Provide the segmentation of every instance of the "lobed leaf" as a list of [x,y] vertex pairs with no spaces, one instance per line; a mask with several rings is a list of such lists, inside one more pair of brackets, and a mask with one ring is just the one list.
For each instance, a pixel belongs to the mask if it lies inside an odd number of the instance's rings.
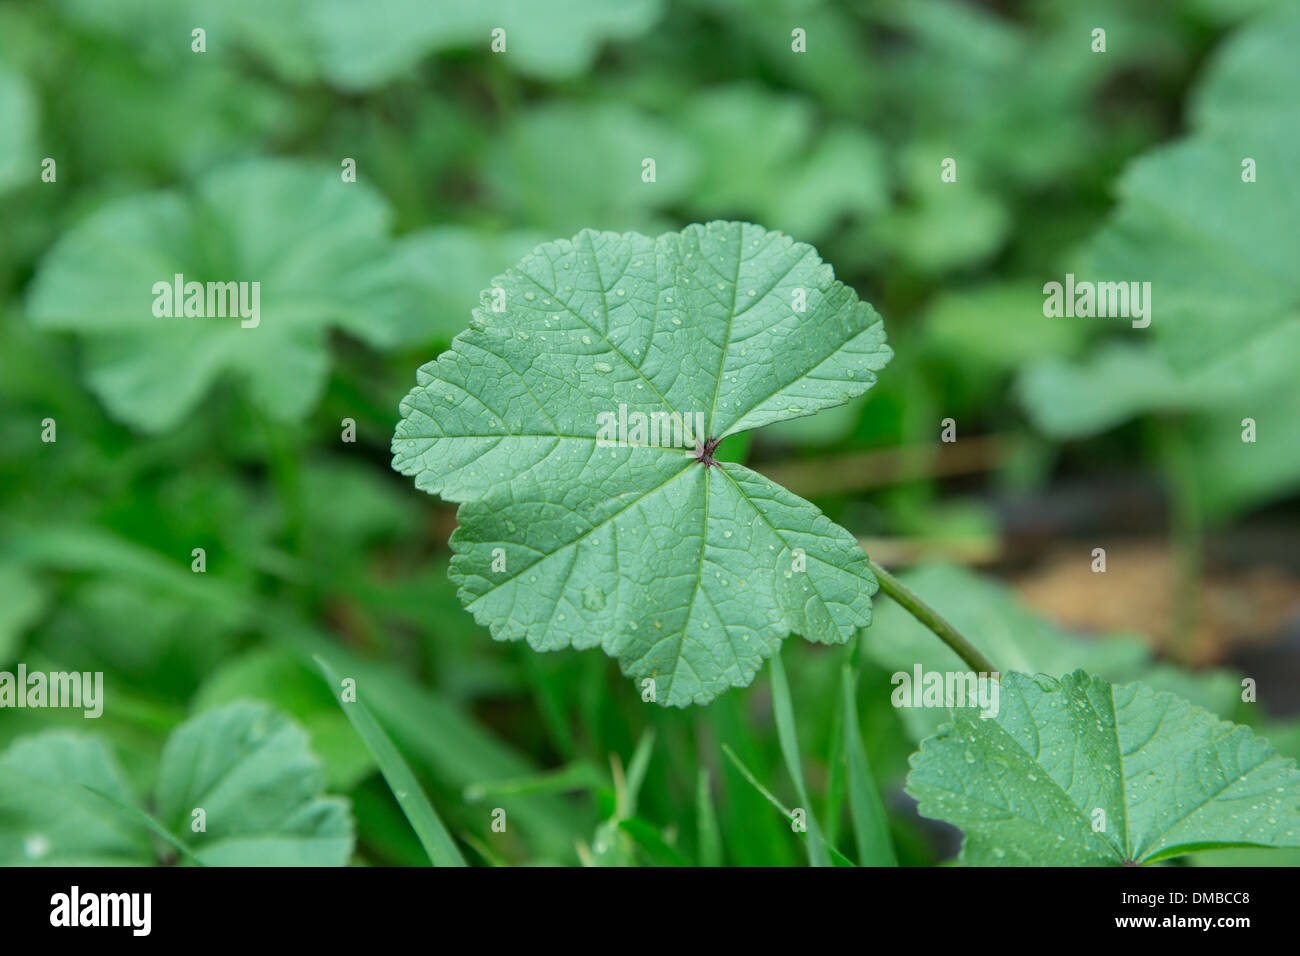
[[[338,171],[287,160],[253,160],[217,169],[188,192],[165,190],[132,196],[104,205],[59,240],[43,260],[30,288],[26,310],[39,327],[77,332],[84,340],[88,383],[114,416],[142,430],[157,431],[172,427],[194,411],[210,388],[222,377],[233,378],[258,408],[278,420],[300,420],[315,406],[329,370],[328,331],[333,325],[378,346],[391,346],[418,334],[415,288],[387,236],[390,214],[382,198],[360,183],[343,183]],[[243,328],[240,316],[156,317],[154,283],[172,282],[178,272],[186,282],[259,282],[258,325]]]
[[[653,238],[584,231],[571,240],[545,244],[493,283],[506,309],[492,312],[493,289],[449,351],[419,370],[418,385],[405,399],[393,442],[394,468],[415,478],[417,487],[461,504],[450,571],[464,605],[501,640],[525,640],[536,650],[601,647],[638,681],[653,681],[656,701],[667,706],[707,702],[729,686],[744,686],[792,631],[816,642],[842,643],[869,621],[875,581],[854,538],[810,504],[739,464],[702,461],[705,442],[838,404],[866,391],[890,356],[880,318],[808,246],[750,224],[716,222]],[[601,443],[601,415],[677,413],[706,425],[690,447]],[[806,571],[796,570],[796,550],[806,555]],[[799,295],[806,298],[806,312],[793,307]]]
[[972,710],[953,709],[952,722],[924,741],[912,760],[906,790],[918,800],[921,815],[954,823],[966,833],[960,859],[970,865],[1112,865],[1146,863],[1213,847],[1300,846],[1300,769],[1247,727],[1230,723],[1167,692],[1157,692],[1140,683],[1117,686],[1079,670],[1060,679],[1012,673],[1003,676],[998,716],[985,719]]

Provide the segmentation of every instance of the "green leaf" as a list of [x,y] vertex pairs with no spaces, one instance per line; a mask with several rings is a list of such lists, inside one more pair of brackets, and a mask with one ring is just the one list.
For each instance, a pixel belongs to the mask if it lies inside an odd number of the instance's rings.
[[348,791],[374,772],[375,761],[316,674],[289,649],[276,647],[256,649],[228,658],[211,672],[190,701],[190,709],[197,712],[247,699],[265,701],[299,723],[309,734],[312,751],[324,762],[329,786],[338,791]]
[[518,230],[499,234],[461,226],[439,226],[404,237],[399,241],[398,256],[419,285],[425,312],[431,317],[428,332],[448,341],[464,327],[465,318],[479,302],[481,292],[491,280],[542,242],[544,237],[532,231]]
[[342,681],[329,665],[318,656],[316,662],[332,692],[339,694],[338,701],[348,719],[373,756],[400,807],[410,822],[434,866],[466,866],[465,861],[406,761],[360,699],[344,700],[342,694]]
[[[704,91],[691,99],[684,118],[685,127],[698,149],[702,171],[691,192],[691,206],[705,215],[749,215],[792,234],[819,238],[844,215],[865,216],[883,209],[888,199],[884,165],[877,144],[854,127],[834,126],[822,133],[816,129],[816,113],[805,99],[768,93],[756,85],[738,84]],[[752,134],[761,128],[763,136]]]
[[1167,692],[1156,692],[1142,683],[1116,686],[1079,670],[1060,679],[1011,673],[1002,678],[998,716],[984,720],[973,710],[953,709],[952,722],[924,741],[913,759],[906,790],[918,800],[921,815],[954,823],[967,834],[960,858],[969,865],[1113,865],[1151,862],[1213,847],[1300,846],[1300,770],[1250,729],[1225,721]]
[[[417,487],[461,504],[450,572],[464,606],[500,640],[526,640],[534,650],[601,647],[664,706],[707,702],[730,686],[745,686],[789,632],[822,643],[842,643],[868,622],[876,583],[854,538],[809,504],[741,465],[723,462],[711,467],[696,456],[705,436],[715,439],[838,404],[867,390],[890,356],[879,315],[834,277],[812,248],[753,225],[718,222],[658,237],[590,232],[543,246],[498,280],[506,311],[482,307],[448,352],[420,369],[417,387],[405,398],[392,446],[396,470],[415,477]],[[626,443],[610,447],[597,440],[620,408],[627,414],[678,414],[705,424],[700,436],[669,435],[688,447]],[[805,313],[791,309],[800,288],[808,295]],[[806,555],[806,572],[794,570],[797,548]]]
[[[1040,428],[1056,438],[1089,435],[1149,411],[1190,411],[1210,415],[1223,403],[1263,412],[1278,397],[1293,393],[1294,355],[1300,347],[1300,237],[1293,225],[1300,215],[1300,199],[1289,180],[1300,159],[1300,82],[1292,53],[1300,40],[1300,9],[1287,5],[1239,30],[1218,50],[1193,96],[1192,133],[1175,144],[1148,153],[1132,164],[1119,182],[1120,203],[1112,219],[1092,240],[1081,280],[1150,282],[1151,329],[1127,331],[1135,341],[1126,347],[1108,343],[1081,363],[1046,362],[1028,367],[1019,385],[1022,403]],[[1218,490],[1220,499],[1246,501],[1297,480],[1300,458],[1277,447],[1249,456],[1239,443],[1232,458],[1263,478]],[[1255,161],[1256,181],[1243,181],[1243,159]],[[1217,461],[1205,476],[1213,484]]]
[[[353,846],[352,824],[346,800],[323,796],[324,776],[320,762],[309,750],[305,733],[266,705],[244,702],[206,712],[179,726],[169,738],[162,754],[156,795],[157,817],[171,832],[182,835],[203,864],[233,866],[344,865]],[[206,830],[194,833],[191,827],[194,810],[203,809]]]
[[492,40],[491,32],[498,27],[506,31],[506,50],[499,55],[508,68],[543,79],[578,75],[591,66],[604,40],[634,38],[649,29],[661,16],[663,0],[485,0],[473,3],[456,3],[449,0],[375,0],[362,7],[348,0],[317,0],[306,7],[326,71],[334,82],[347,88],[365,88],[381,84],[409,70],[429,51],[457,48],[477,49],[486,53]]
[[863,232],[899,256],[906,265],[919,272],[936,273],[976,263],[990,257],[1003,243],[1011,227],[1011,216],[997,193],[972,170],[954,183],[943,183],[938,173],[940,163],[952,153],[939,143],[918,143],[899,152],[897,177],[905,186],[906,201],[889,209],[883,217],[863,223]]
[[79,734],[52,732],[18,739],[0,757],[0,865],[50,865],[73,866],[106,865],[147,865],[154,862],[147,830],[125,818],[108,801],[85,788],[90,787],[125,804],[133,804],[120,771],[107,749],[97,739]]
[[18,653],[19,642],[24,632],[39,619],[46,605],[46,592],[39,582],[22,564],[0,557],[0,666],[10,663]]
[[37,153],[36,132],[37,107],[35,98],[24,77],[0,66],[0,193],[25,184],[39,183],[40,170]]
[[[191,192],[161,191],[120,199],[99,209],[62,238],[43,260],[29,292],[28,313],[38,327],[74,331],[84,338],[88,384],[116,417],[138,428],[153,431],[169,428],[193,413],[213,384],[226,375],[236,381],[254,405],[278,420],[299,420],[315,406],[329,372],[328,328],[339,327],[377,346],[394,346],[422,330],[413,290],[388,240],[389,209],[380,197],[362,183],[343,183],[338,170],[283,160],[254,160],[219,169],[199,181]],[[258,324],[244,328],[242,316],[156,317],[154,283],[171,283],[178,273],[188,282],[259,282]]]
[[[1240,683],[1228,670],[1193,673],[1155,663],[1149,643],[1129,633],[1084,637],[1070,633],[1023,604],[1005,584],[956,566],[927,563],[900,575],[900,580],[916,593],[926,595],[934,609],[964,634],[979,651],[1005,669],[1030,673],[1064,673],[1080,668],[1116,683],[1140,680],[1158,690],[1172,691],[1214,712],[1224,712],[1240,701]],[[925,672],[968,672],[970,666],[892,599],[876,604],[874,625],[862,638],[862,651],[894,675],[901,673],[913,678],[918,665]],[[902,707],[897,710],[910,737],[917,740],[934,733],[947,716],[942,708]]]
[[[486,185],[495,202],[519,221],[553,234],[568,234],[589,225],[601,229],[653,231],[665,225],[658,211],[685,197],[696,172],[696,155],[689,141],[664,121],[621,101],[597,101],[583,104],[549,103],[522,113],[509,124],[485,163]],[[646,182],[646,158],[655,161],[653,181]],[[580,149],[556,150],[556,143],[582,144]]]

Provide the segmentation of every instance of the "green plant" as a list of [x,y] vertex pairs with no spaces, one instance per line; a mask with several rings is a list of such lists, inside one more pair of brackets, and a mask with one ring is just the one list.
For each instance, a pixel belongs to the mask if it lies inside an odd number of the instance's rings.
[[[720,459],[722,441],[739,432],[846,402],[871,387],[890,356],[880,318],[806,245],[748,223],[714,222],[657,237],[589,231],[541,246],[493,282],[471,324],[438,359],[422,367],[393,437],[394,468],[415,478],[416,487],[460,504],[449,572],[464,606],[500,640],[524,640],[536,651],[600,647],[639,683],[643,700],[682,707],[749,683],[765,658],[771,658],[775,720],[784,758],[805,813],[809,859],[815,866],[847,861],[826,841],[809,804],[799,757],[793,706],[779,651],[786,635],[840,645],[871,624],[872,598],[879,586],[977,673],[995,671],[980,649],[896,578],[870,560],[850,535],[810,504],[740,464]],[[1217,846],[1300,846],[1300,771],[1262,739],[1172,695],[1134,684],[1119,687],[1079,670],[1062,677],[1001,674],[1002,710],[953,709],[951,722],[920,743],[908,785],[924,813],[965,829],[964,859],[976,863],[1142,864]],[[851,733],[845,738],[855,825],[864,862],[890,862],[869,770]],[[737,766],[783,813],[787,811],[729,751]],[[845,710],[853,703],[851,672],[845,676]],[[617,408],[617,438],[608,428]]]
[[207,711],[175,728],[163,748],[148,814],[136,801],[112,755],[96,737],[79,733],[53,732],[22,738],[0,756],[0,865],[136,865],[180,859],[200,865],[239,866],[344,865],[353,846],[353,824],[346,801],[323,796],[324,778],[319,760],[309,752],[305,733],[266,705],[242,702]]

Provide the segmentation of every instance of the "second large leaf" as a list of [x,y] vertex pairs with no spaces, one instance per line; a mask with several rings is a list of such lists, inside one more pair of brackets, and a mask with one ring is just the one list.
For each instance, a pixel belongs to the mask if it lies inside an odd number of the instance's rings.
[[730,686],[744,686],[790,632],[824,643],[842,643],[869,620],[876,583],[854,538],[807,502],[741,465],[715,462],[712,451],[728,435],[842,403],[868,389],[890,356],[880,317],[806,245],[751,224],[716,222],[657,237],[584,231],[571,240],[546,243],[494,282],[451,350],[421,368],[393,440],[394,466],[426,491],[461,504],[450,572],[464,604],[499,640],[526,640],[535,650],[602,647],[637,682],[644,697],[665,705],[703,704]]

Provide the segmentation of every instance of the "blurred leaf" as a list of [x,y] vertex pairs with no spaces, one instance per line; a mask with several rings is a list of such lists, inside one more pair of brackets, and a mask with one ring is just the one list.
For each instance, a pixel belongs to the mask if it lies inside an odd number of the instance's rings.
[[[597,101],[580,104],[556,102],[536,107],[514,118],[485,162],[486,183],[494,201],[514,219],[553,235],[569,235],[583,228],[656,232],[667,226],[658,212],[684,197],[696,172],[696,160],[690,143],[667,123],[623,102]],[[654,160],[654,181],[644,181],[646,159]],[[556,144],[574,144],[577,148],[558,150]]]
[[35,577],[19,564],[0,557],[0,668],[16,659],[22,634],[41,616],[46,604],[46,592]]
[[429,51],[472,47],[487,52],[495,28],[506,30],[506,50],[500,55],[508,67],[538,78],[552,79],[577,75],[589,68],[604,40],[633,38],[649,29],[661,15],[662,0],[482,0],[470,4],[444,0],[375,0],[363,7],[348,0],[318,0],[306,8],[328,74],[339,86],[354,89],[376,86],[405,73]]
[[200,712],[246,699],[265,701],[298,721],[309,734],[312,750],[325,764],[329,787],[338,790],[349,790],[375,770],[375,762],[317,676],[311,672],[288,650],[267,647],[228,658],[201,684],[191,701],[191,709]]
[[934,143],[911,145],[899,153],[897,176],[904,185],[907,198],[878,219],[865,224],[862,231],[901,258],[907,267],[922,273],[935,273],[978,263],[992,256],[1002,245],[1012,225],[1008,209],[987,184],[990,172],[959,163],[956,182],[944,182],[941,178],[943,161],[953,156],[951,150]]
[[439,226],[401,238],[398,256],[419,285],[426,313],[430,316],[429,334],[446,343],[469,323],[472,310],[480,305],[482,292],[490,287],[492,280],[543,242],[546,237],[541,233],[524,230],[496,233],[464,226]]
[[754,85],[742,84],[711,89],[690,97],[683,121],[698,150],[701,172],[688,201],[700,217],[749,218],[807,241],[819,240],[841,217],[870,215],[882,209],[888,201],[884,164],[877,144],[857,128],[837,125],[822,133],[815,129],[815,113],[807,101],[766,92]]
[[[353,845],[352,822],[346,800],[323,796],[324,778],[320,762],[309,750],[306,734],[266,706],[252,703],[237,703],[201,714],[176,728],[163,750],[157,790],[157,810],[160,821],[174,833],[183,834],[199,859],[208,865],[238,866],[343,865],[348,861]],[[207,830],[193,833],[191,826],[193,810],[203,810]]]
[[16,186],[38,183],[41,170],[38,164],[37,143],[37,106],[35,98],[24,77],[0,66],[0,194]]
[[[1227,709],[1237,697],[1239,686],[1224,673],[1180,674],[1154,664],[1148,645],[1128,635],[1087,638],[1073,636],[1022,605],[1004,585],[957,567],[937,564],[920,566],[899,576],[914,592],[924,595],[932,607],[968,638],[975,647],[1006,672],[1065,673],[1080,667],[1117,682],[1139,679],[1195,697],[1197,703],[1218,710]],[[863,652],[883,667],[912,681],[917,666],[925,673],[969,672],[969,666],[894,601],[878,601],[873,626],[861,634]],[[947,716],[944,708],[900,706],[900,716],[914,740],[934,732]],[[903,686],[898,679],[894,681],[896,694]]]
[[0,864],[71,866],[108,865],[142,865],[153,862],[149,837],[143,828],[127,820],[107,802],[84,788],[92,787],[124,803],[133,803],[112,756],[97,739],[79,734],[55,732],[21,738],[0,756]]
[[[1300,163],[1300,75],[1294,68],[1293,48],[1300,42],[1300,10],[1288,5],[1239,29],[1217,52],[1193,94],[1192,133],[1177,143],[1148,154],[1130,166],[1120,184],[1121,202],[1115,215],[1093,240],[1088,265],[1097,281],[1150,281],[1151,332],[1128,331],[1135,344],[1107,344],[1086,360],[1071,365],[1052,360],[1027,368],[1020,384],[1021,397],[1032,418],[1049,436],[1070,437],[1091,434],[1148,411],[1198,411],[1207,415],[1228,404],[1231,410],[1200,426],[1216,449],[1201,480],[1210,486],[1210,507],[1229,508],[1294,484],[1300,476],[1300,456],[1274,438],[1269,447],[1232,445],[1227,441],[1243,416],[1255,417],[1294,392],[1292,357],[1300,347],[1300,286],[1294,264],[1300,257],[1300,235],[1293,226],[1300,212],[1288,173]],[[1227,466],[1254,479],[1217,483],[1217,473]],[[1249,157],[1257,165],[1257,182],[1243,182],[1243,161]]]
[[1069,354],[1085,339],[1089,330],[1079,322],[1047,318],[1042,313],[1043,296],[1037,285],[1025,282],[991,282],[953,292],[943,293],[932,302],[925,315],[924,345],[950,358],[957,374],[970,375],[981,370],[1005,374],[1014,371],[1027,361],[1053,355]]
[[[39,327],[76,331],[85,338],[88,380],[111,413],[139,429],[158,431],[174,426],[193,411],[216,380],[226,374],[237,380],[255,406],[276,419],[299,420],[315,406],[328,372],[327,327],[334,324],[378,346],[393,346],[421,329],[420,311],[395,262],[387,235],[388,210],[382,200],[360,183],[343,183],[337,170],[278,160],[260,160],[227,167],[204,178],[193,193],[158,192],[113,202],[81,223],[48,253],[28,295],[28,311]],[[170,284],[177,273],[187,282],[260,282],[260,324],[241,328],[241,317],[159,317],[154,315],[154,283]]]

